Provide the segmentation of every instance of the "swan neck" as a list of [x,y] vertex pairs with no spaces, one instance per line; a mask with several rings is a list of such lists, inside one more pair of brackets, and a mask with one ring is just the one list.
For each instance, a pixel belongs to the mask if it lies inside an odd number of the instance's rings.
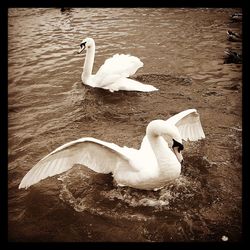
[[[159,120],[154,120],[148,124],[146,131],[146,133],[148,140],[151,145],[153,151],[157,159],[160,157],[161,151],[161,146],[163,138],[162,137],[163,132],[166,133],[164,123],[163,125],[163,121]],[[166,147],[170,150],[168,146]]]
[[168,142],[171,142],[173,138],[174,139],[181,143],[181,137],[179,132],[176,126],[170,124],[163,120],[154,120],[150,122],[147,127],[146,132],[149,137],[163,136]]
[[83,81],[85,82],[87,79],[92,73],[93,66],[94,62],[95,52],[95,45],[93,44],[91,48],[87,49],[86,54],[85,61],[84,61],[82,77]]
[[153,138],[159,136],[160,136],[164,133],[165,134],[169,133],[168,132],[166,125],[166,123],[162,120],[154,120],[149,123],[147,127],[146,132],[148,136],[149,137]]
[[170,127],[166,125],[165,121],[159,120],[155,120],[148,125],[146,134],[149,142],[158,162],[158,167],[161,173],[165,173],[164,172],[173,170],[177,168],[180,168],[180,164],[177,159],[174,153],[169,147],[168,143],[166,140],[167,137],[172,138],[171,128]]

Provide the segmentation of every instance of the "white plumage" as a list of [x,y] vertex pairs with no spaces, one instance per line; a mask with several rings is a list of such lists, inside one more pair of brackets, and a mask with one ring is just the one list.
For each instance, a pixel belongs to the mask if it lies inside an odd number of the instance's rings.
[[112,57],[106,60],[97,72],[96,74],[92,74],[93,67],[95,54],[95,41],[91,38],[86,38],[81,42],[80,47],[81,47],[78,53],[81,53],[86,48],[86,57],[84,63],[83,70],[81,78],[83,83],[90,86],[95,87],[106,89],[112,92],[121,90],[130,91],[136,91],[149,92],[158,90],[153,86],[148,84],[144,84],[134,80],[127,78],[130,76],[134,75],[137,70],[144,66],[140,59],[134,56],[121,54],[116,54]]
[[178,128],[181,135],[182,139],[186,141],[188,140],[192,141],[196,141],[200,139],[205,138],[205,134],[204,134],[200,120],[199,113],[194,109],[189,109],[187,110],[179,113],[174,116],[170,117],[167,122],[174,124]]
[[[112,173],[114,178],[118,185],[124,186],[128,186],[141,189],[158,189],[164,186],[169,181],[179,176],[181,171],[181,166],[182,156],[179,147],[182,143],[182,139],[194,141],[205,137],[200,121],[199,115],[195,109],[189,109],[175,115],[167,120],[154,120],[149,123],[147,127],[146,132],[139,150],[126,147],[121,147],[113,143],[105,142],[94,138],[88,137],[82,138],[65,144],[59,147],[43,158],[25,175],[18,188],[27,188],[32,185],[47,177],[62,173],[70,169],[75,164],[82,164],[99,173]],[[180,145],[173,148],[174,139]]]

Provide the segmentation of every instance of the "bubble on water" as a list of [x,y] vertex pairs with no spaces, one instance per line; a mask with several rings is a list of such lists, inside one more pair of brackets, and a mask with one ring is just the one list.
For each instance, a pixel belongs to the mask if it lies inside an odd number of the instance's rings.
[[82,197],[75,198],[71,191],[67,188],[67,185],[62,185],[62,188],[59,195],[60,199],[67,203],[68,204],[77,212],[82,212],[86,211],[94,215],[96,215],[108,218],[123,218],[131,220],[143,221],[147,221],[148,217],[140,213],[135,213],[131,214],[130,211],[125,210],[124,209],[122,214],[120,211],[121,208],[117,210],[116,208],[108,208],[103,206],[98,202],[95,200],[93,200],[88,196],[81,198]]
[[105,197],[110,200],[119,200],[125,203],[131,207],[138,207],[142,206],[149,207],[153,207],[157,208],[168,205],[170,201],[159,200],[159,198],[157,194],[153,195],[151,191],[131,190],[130,188],[124,187],[123,188],[119,188],[108,191],[102,191],[101,194]]
[[194,201],[202,198],[202,190],[200,181],[188,176],[182,175],[178,178],[168,183],[169,184],[157,191],[149,190],[141,190],[128,187],[121,187],[114,185],[112,175],[106,175],[98,174],[81,166],[76,166],[62,175],[57,179],[61,181],[61,187],[59,196],[65,203],[70,205],[75,211],[80,212],[86,211],[92,214],[97,215],[114,218],[122,216],[127,219],[144,221],[149,219],[148,213],[177,210],[181,208],[187,207],[191,204],[195,203]]
[[228,237],[224,235],[223,235],[221,239],[223,240],[221,241],[228,241]]

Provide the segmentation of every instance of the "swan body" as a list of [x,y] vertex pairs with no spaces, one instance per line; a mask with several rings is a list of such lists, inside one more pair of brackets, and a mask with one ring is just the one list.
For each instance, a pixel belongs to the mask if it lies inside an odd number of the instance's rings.
[[148,84],[144,84],[134,80],[127,78],[133,75],[143,64],[140,59],[134,56],[121,54],[116,54],[112,57],[106,60],[97,72],[96,74],[92,74],[93,67],[95,54],[95,41],[91,38],[86,38],[81,42],[80,47],[81,47],[78,53],[81,53],[86,48],[86,57],[84,62],[83,71],[81,77],[83,83],[92,87],[96,87],[106,89],[112,92],[121,90],[130,91],[134,91],[149,92],[159,90],[153,86]]
[[183,150],[182,139],[194,141],[205,138],[198,112],[194,109],[188,109],[177,114],[166,120],[154,120],[149,123],[146,129],[146,134],[143,139],[139,149],[125,147],[121,147],[115,144],[96,139],[91,137],[85,137],[65,144],[59,147],[43,158],[25,175],[18,188],[27,188],[45,178],[62,173],[72,168],[74,164],[82,164],[99,173],[112,173],[114,179],[118,186],[129,186],[135,188],[149,190],[156,190],[165,186],[167,182],[176,178],[181,174],[181,163],[183,159],[181,152]]

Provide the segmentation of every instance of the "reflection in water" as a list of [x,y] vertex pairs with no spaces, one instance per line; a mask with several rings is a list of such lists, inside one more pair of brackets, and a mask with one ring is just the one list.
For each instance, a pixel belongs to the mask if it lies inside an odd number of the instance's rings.
[[[232,30],[237,33],[241,33],[241,22],[231,22],[230,16],[241,11],[234,9],[216,9],[118,8],[72,9],[63,11],[59,8],[15,9],[9,9],[8,36],[8,137],[8,168],[9,240],[14,241],[203,241],[238,241],[241,237],[241,182],[242,148],[241,97],[242,91],[241,64],[224,64],[224,51],[228,49],[241,52],[241,42],[232,42],[227,40],[227,31]],[[144,134],[146,126],[153,119],[166,119],[172,115],[188,108],[196,108],[200,114],[206,138],[199,142],[184,142],[184,165],[181,176],[162,189],[155,192],[116,186],[112,180],[112,176],[95,173],[79,165],[74,166],[70,171],[59,176],[49,178],[26,190],[18,190],[18,186],[25,173],[44,156],[60,145],[80,137],[91,136],[123,146],[138,148]],[[82,85],[80,78],[83,64],[83,55],[76,54],[80,43],[84,37],[93,37],[96,42],[96,55],[93,73],[102,65],[105,59],[116,53],[127,53],[139,57],[145,65],[136,74],[133,79],[156,86],[160,90],[154,93],[122,92],[112,93]]]

